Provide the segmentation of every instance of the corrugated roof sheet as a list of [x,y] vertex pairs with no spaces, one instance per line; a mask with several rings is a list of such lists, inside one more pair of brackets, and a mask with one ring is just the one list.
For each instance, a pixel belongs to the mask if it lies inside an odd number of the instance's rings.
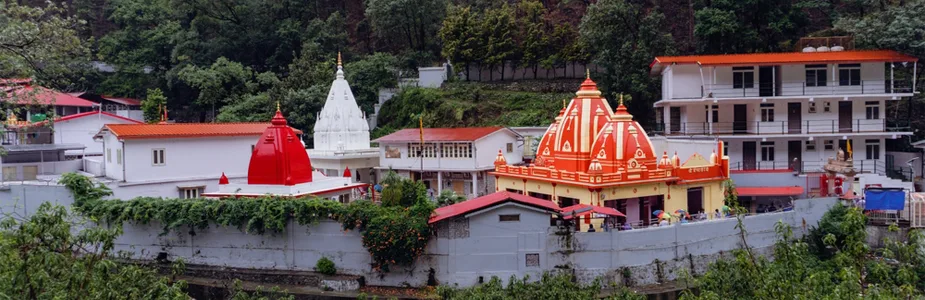
[[502,191],[469,200],[455,204],[436,209],[429,221],[430,225],[442,220],[466,214],[510,201],[547,210],[554,212],[558,212],[561,210],[557,204],[551,201],[510,192]]
[[101,98],[111,101],[125,105],[132,106],[140,106],[141,104],[141,100],[130,98],[126,98],[107,96],[105,95]]
[[[504,127],[496,126],[494,127],[473,127],[451,128],[424,128],[424,140],[428,142],[439,141],[474,141],[497,131],[504,129]],[[373,142],[411,142],[420,141],[420,129],[416,128],[409,128],[400,130],[391,134],[378,138]]]
[[698,64],[706,66],[735,65],[795,64],[808,63],[842,63],[865,62],[916,62],[918,58],[891,50],[858,50],[856,51],[801,52],[763,53],[740,54],[704,55],[678,56],[657,56],[650,65],[651,74],[660,74],[664,67],[671,64]]
[[[170,138],[205,137],[220,136],[259,136],[266,130],[270,123],[171,123],[167,124],[108,124],[103,128],[108,130],[121,139],[147,139]],[[292,129],[298,134],[302,133],[300,130]]]
[[802,187],[796,186],[783,186],[781,187],[736,187],[737,192],[738,196],[793,196],[802,195],[804,190]]

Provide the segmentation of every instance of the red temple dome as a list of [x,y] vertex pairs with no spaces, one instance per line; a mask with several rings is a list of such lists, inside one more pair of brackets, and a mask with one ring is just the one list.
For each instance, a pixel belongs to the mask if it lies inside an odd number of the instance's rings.
[[277,110],[275,115],[272,119],[271,124],[263,133],[257,143],[251,157],[248,172],[248,184],[285,185],[289,186],[313,181],[312,166],[306,150],[300,140],[282,115],[277,104]]
[[647,134],[626,110],[621,95],[620,104],[608,123],[597,136],[592,149],[592,154],[595,159],[599,160],[605,173],[620,172],[628,170],[656,169],[657,165],[657,158]]
[[560,170],[575,172],[586,172],[592,158],[592,146],[601,130],[612,119],[612,110],[607,101],[603,98],[594,81],[588,77],[581,85],[574,98],[560,112],[540,141],[537,150],[537,158],[544,158],[539,165]]

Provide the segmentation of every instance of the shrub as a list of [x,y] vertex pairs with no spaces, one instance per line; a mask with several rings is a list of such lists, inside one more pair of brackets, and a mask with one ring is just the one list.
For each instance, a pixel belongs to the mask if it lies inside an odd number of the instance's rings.
[[317,272],[327,275],[332,275],[336,274],[336,270],[335,263],[326,257],[323,257],[317,261],[315,268]]

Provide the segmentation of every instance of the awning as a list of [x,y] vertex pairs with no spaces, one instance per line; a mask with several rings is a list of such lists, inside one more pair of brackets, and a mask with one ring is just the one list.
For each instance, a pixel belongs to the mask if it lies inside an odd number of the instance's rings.
[[781,186],[779,187],[737,187],[736,189],[739,196],[795,196],[802,195],[804,191],[803,187],[795,186]]
[[626,216],[620,212],[613,208],[607,207],[603,207],[585,204],[578,204],[576,205],[570,206],[562,209],[563,219],[568,220],[574,217],[578,217],[586,215],[593,213],[616,217],[621,217]]

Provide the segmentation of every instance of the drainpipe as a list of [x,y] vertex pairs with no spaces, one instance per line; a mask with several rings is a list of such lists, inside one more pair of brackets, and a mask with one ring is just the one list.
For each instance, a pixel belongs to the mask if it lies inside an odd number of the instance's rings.
[[122,168],[123,182],[127,182],[126,173],[126,168],[125,149],[124,141],[120,141],[121,146],[122,150]]

